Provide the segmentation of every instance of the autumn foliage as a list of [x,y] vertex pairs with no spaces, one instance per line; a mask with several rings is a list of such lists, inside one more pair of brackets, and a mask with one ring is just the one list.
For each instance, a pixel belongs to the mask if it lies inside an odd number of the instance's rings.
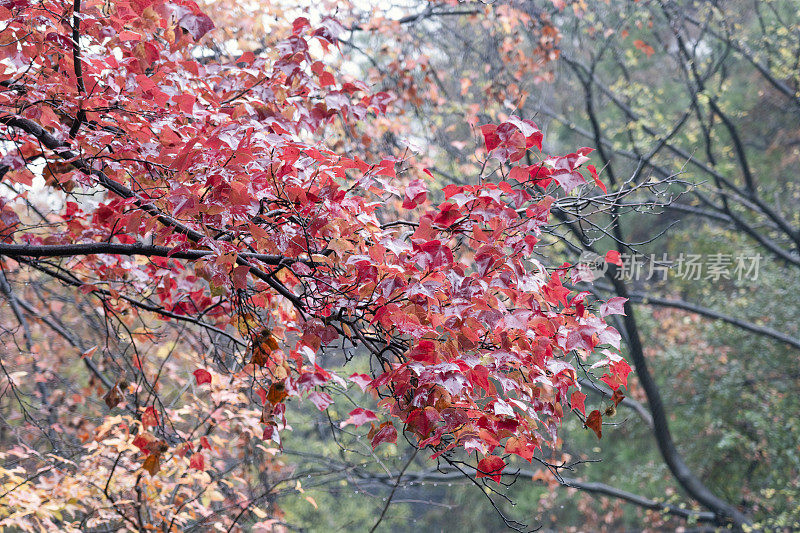
[[[4,25],[0,50],[0,123],[3,181],[12,190],[0,199],[0,261],[7,276],[48,276],[90,298],[108,322],[116,324],[143,348],[125,353],[122,362],[76,349],[74,358],[97,359],[90,390],[104,401],[106,412],[99,424],[80,423],[79,451],[70,455],[25,441],[1,454],[3,462],[20,457],[17,468],[0,468],[0,488],[10,491],[0,523],[32,530],[41,527],[80,530],[84,525],[169,530],[200,519],[233,527],[244,510],[255,508],[241,478],[224,473],[217,462],[235,447],[258,446],[271,458],[279,457],[282,434],[287,431],[286,402],[297,398],[309,409],[327,410],[335,402],[331,391],[347,389],[363,401],[340,422],[366,434],[374,447],[405,437],[437,458],[471,453],[479,476],[499,481],[511,454],[530,461],[544,443],[555,443],[562,420],[571,410],[601,437],[602,414],[586,413],[577,374],[595,374],[615,390],[625,387],[630,368],[619,355],[620,336],[604,316],[624,313],[620,301],[602,307],[587,294],[570,289],[580,274],[568,264],[549,266],[536,246],[555,201],[577,187],[603,187],[584,147],[564,156],[542,155],[542,133],[533,122],[513,116],[478,129],[485,154],[506,169],[499,180],[433,189],[429,173],[411,157],[371,160],[354,152],[337,153],[325,142],[333,136],[355,132],[387,111],[394,97],[329,68],[327,61],[337,53],[340,25],[332,18],[293,20],[287,40],[257,55],[248,51],[230,62],[208,55],[202,43],[215,24],[192,0],[77,1],[74,6],[54,1],[2,0],[0,10]],[[170,360],[166,378],[190,390],[193,398],[167,402],[159,396],[161,366],[168,353],[159,347],[158,327],[165,323],[226,333],[238,347],[226,361],[195,345],[180,362]],[[326,365],[326,353],[354,346],[372,373]],[[39,178],[46,183],[41,193],[57,208],[42,220],[25,207]],[[6,371],[4,387],[21,387],[26,377]],[[148,514],[134,513],[136,498],[146,498]],[[205,417],[213,418],[214,431],[199,430]],[[102,481],[85,484],[86,470]]]

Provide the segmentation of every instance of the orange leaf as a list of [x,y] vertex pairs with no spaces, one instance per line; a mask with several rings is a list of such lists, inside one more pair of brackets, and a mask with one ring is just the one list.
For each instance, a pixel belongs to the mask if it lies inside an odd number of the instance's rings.
[[521,457],[531,463],[534,451],[534,448],[525,437],[512,437],[507,440],[505,447],[505,453],[513,453]]
[[252,345],[253,354],[251,362],[255,365],[262,367],[267,366],[270,360],[270,356],[271,352],[279,348],[277,341],[268,328],[265,328],[254,337]]
[[148,472],[153,477],[160,469],[160,454],[149,454],[146,458],[142,466],[142,468]]
[[641,40],[635,40],[633,44],[638,49],[645,53],[648,58],[652,56],[655,52],[652,46],[648,45],[648,44]]
[[285,389],[285,384],[281,381],[272,384],[267,395],[267,400],[274,405],[280,403],[286,398],[288,394]]

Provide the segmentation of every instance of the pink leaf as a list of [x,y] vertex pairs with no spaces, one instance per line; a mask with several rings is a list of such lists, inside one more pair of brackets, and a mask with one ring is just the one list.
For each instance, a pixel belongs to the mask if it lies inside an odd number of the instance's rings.
[[427,198],[427,186],[424,181],[417,179],[410,182],[405,191],[405,197],[402,206],[405,209],[412,209],[425,202]]
[[352,424],[358,427],[372,421],[377,421],[378,419],[374,412],[361,408],[356,408],[349,413],[349,418],[342,422],[341,421],[340,427],[344,427],[348,425]]
[[141,35],[127,30],[124,30],[120,32],[118,37],[120,41],[141,41]]
[[191,12],[186,7],[179,8],[179,13],[183,12],[183,14],[179,16],[178,25],[192,35],[195,40],[199,40],[203,36],[214,28],[215,26],[209,17],[202,12],[196,13]]
[[556,180],[558,183],[566,193],[570,193],[575,188],[586,183],[585,178],[579,172],[571,170],[557,170],[551,174],[551,178]]
[[621,297],[613,297],[606,302],[601,305],[599,310],[602,317],[613,314],[625,315],[624,308],[624,304],[627,300],[627,298]]
[[321,411],[323,411],[332,404],[334,403],[333,400],[329,394],[322,392],[314,392],[309,393],[308,399]]
[[372,380],[370,376],[363,374],[354,373],[347,379],[357,384],[361,388],[364,393],[369,386]]
[[250,265],[239,265],[232,269],[231,277],[233,284],[236,289],[245,290],[247,287],[247,275],[250,269]]

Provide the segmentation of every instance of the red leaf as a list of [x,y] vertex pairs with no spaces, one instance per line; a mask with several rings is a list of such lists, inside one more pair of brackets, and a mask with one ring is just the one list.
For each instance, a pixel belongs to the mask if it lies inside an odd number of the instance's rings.
[[494,481],[500,483],[502,476],[502,472],[506,464],[503,459],[497,456],[490,455],[486,457],[478,463],[476,478],[489,477]]
[[72,47],[72,42],[70,38],[65,35],[60,34],[56,32],[51,32],[46,34],[45,38],[45,42],[51,42],[59,45],[63,48],[67,50]]
[[133,445],[137,446],[144,455],[155,454],[159,454],[164,452],[169,448],[165,441],[158,439],[150,433],[144,432],[136,436],[133,441]]
[[614,264],[621,267],[622,263],[619,252],[611,250],[607,252],[605,258],[606,262]]
[[389,420],[380,425],[379,430],[374,435],[372,439],[372,446],[374,450],[379,445],[383,443],[395,443],[398,435],[394,426]]
[[293,21],[292,26],[293,33],[296,35],[298,34],[306,28],[310,27],[310,23],[308,19],[304,17],[298,17]]
[[416,433],[423,438],[428,436],[434,428],[435,422],[442,417],[434,407],[429,406],[422,409],[416,409],[410,414],[406,420],[407,429]]
[[156,440],[154,436],[148,433],[139,433],[134,439],[132,443],[133,445],[138,447],[142,453],[146,454],[150,454],[150,444]]
[[485,141],[485,145],[488,152],[490,152],[496,148],[500,144],[500,140],[496,133],[497,126],[492,124],[488,124],[480,127]]
[[607,189],[604,183],[599,179],[597,171],[595,166],[591,164],[586,167],[592,176],[594,180],[596,185],[605,193],[607,193]]
[[410,359],[421,362],[428,365],[432,365],[437,362],[436,349],[435,344],[429,340],[422,340],[413,348],[409,354]]
[[185,442],[178,446],[175,451],[175,455],[181,457],[185,457],[189,453],[193,451],[194,447],[191,442]]
[[256,393],[259,397],[261,401],[261,405],[265,404],[267,400],[267,390],[260,386],[256,392]]
[[211,383],[212,379],[211,374],[207,370],[203,369],[196,369],[193,373],[197,384],[200,385],[206,383]]
[[584,426],[586,428],[592,429],[595,433],[599,439],[601,439],[602,433],[602,416],[599,410],[593,410],[586,419]]
[[319,77],[319,82],[321,87],[331,86],[335,84],[335,78],[331,73],[327,71],[323,71]]
[[153,406],[148,406],[142,414],[141,419],[142,424],[146,427],[155,426],[159,426],[159,415]]
[[179,109],[183,112],[187,114],[192,114],[194,105],[196,100],[195,96],[190,94],[181,94],[183,95],[173,96],[173,100],[178,104]]
[[606,374],[599,379],[604,382],[614,390],[616,390],[623,386],[627,389],[627,377],[632,370],[625,360],[621,360],[610,364],[610,370],[611,374]]
[[255,57],[253,53],[250,51],[248,51],[244,53],[236,60],[236,63],[245,63],[249,65],[250,65],[255,61]]
[[585,416],[585,406],[584,401],[587,396],[579,391],[572,392],[570,399],[570,404],[572,409],[576,409]]
[[191,455],[189,462],[189,467],[197,470],[204,471],[205,469],[205,463],[204,454],[198,452]]

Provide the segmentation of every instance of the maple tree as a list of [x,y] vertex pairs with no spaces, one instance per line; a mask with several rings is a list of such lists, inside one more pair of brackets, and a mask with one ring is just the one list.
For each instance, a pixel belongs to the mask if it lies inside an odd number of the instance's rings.
[[[364,395],[341,424],[365,433],[374,448],[402,437],[447,462],[460,450],[473,458],[475,477],[500,482],[511,454],[530,462],[544,444],[555,444],[562,419],[571,411],[600,437],[603,414],[585,410],[577,374],[596,375],[616,392],[625,388],[631,368],[619,354],[621,336],[604,317],[624,313],[620,300],[603,305],[571,285],[591,278],[569,264],[545,265],[536,247],[554,205],[577,189],[606,191],[584,147],[562,157],[541,154],[543,134],[533,122],[510,114],[497,123],[480,125],[481,151],[499,169],[500,177],[429,191],[431,173],[411,156],[382,158],[334,149],[326,136],[352,134],[386,112],[394,97],[326,66],[339,45],[340,23],[331,18],[295,18],[285,39],[262,51],[218,58],[202,43],[215,23],[192,0],[38,2],[7,0],[0,5],[3,17],[0,122],[3,139],[0,251],[3,292],[23,346],[3,358],[3,389],[14,406],[15,445],[2,452],[2,524],[23,529],[104,527],[165,530],[208,524],[231,530],[245,517],[255,517],[263,527],[279,527],[280,509],[259,507],[276,487],[300,478],[285,475],[258,493],[244,474],[231,474],[230,461],[238,451],[258,459],[262,472],[280,469],[281,436],[291,429],[285,406],[293,398],[321,412],[332,407],[335,390]],[[82,393],[59,390],[62,374],[40,334],[46,327],[62,337],[91,377]],[[80,318],[42,313],[23,294],[38,289],[40,278],[59,282],[52,303],[35,294],[54,311],[67,290]],[[368,355],[369,374],[326,365],[332,354],[357,346]],[[84,409],[85,395],[101,397],[105,408],[94,424],[81,416],[41,421],[35,412],[57,414]],[[86,329],[103,332],[106,342],[90,345]]]
[[[797,46],[795,5],[780,0],[760,3],[645,2],[495,2],[488,6],[473,2],[460,4],[462,15],[450,18],[421,1],[408,9],[420,18],[382,39],[353,41],[371,55],[373,81],[398,64],[416,92],[405,95],[427,141],[448,156],[429,166],[437,177],[449,180],[484,174],[468,152],[470,129],[457,126],[463,109],[483,124],[509,113],[536,117],[552,146],[594,145],[608,190],[622,193],[634,184],[662,183],[592,218],[555,209],[557,240],[568,242],[566,257],[616,247],[620,253],[656,257],[702,252],[719,257],[760,254],[776,264],[772,280],[675,283],[671,269],[669,283],[615,280],[613,267],[595,288],[605,297],[626,296],[632,300],[620,329],[638,377],[626,406],[634,409],[648,435],[629,445],[630,453],[595,473],[595,492],[679,517],[711,522],[795,524],[797,515],[790,502],[798,491],[795,455],[778,442],[796,441],[789,416],[773,422],[775,415],[754,414],[755,406],[767,413],[786,412],[786,390],[796,388],[796,373],[777,370],[793,366],[797,346],[795,305],[784,296],[797,279],[797,186],[790,177],[797,162],[797,73],[790,50]],[[708,321],[680,333],[694,332],[725,355],[681,345],[685,358],[664,355],[658,346],[673,348],[675,334],[650,318],[665,316],[652,308],[666,308],[688,321],[687,313]],[[532,29],[555,19],[565,36],[555,36],[558,73],[537,62],[539,76],[554,80],[552,86],[536,86],[526,57],[539,57],[540,35]],[[653,482],[666,467],[673,476],[663,484],[698,503],[688,514],[658,503],[664,487]],[[651,470],[634,484],[618,478],[616,487],[607,477],[633,462]],[[773,515],[772,493],[787,483],[780,519]],[[519,57],[511,61],[493,46],[500,42]],[[658,446],[647,459],[639,453],[643,442]],[[739,396],[758,396],[755,402],[741,402]],[[570,496],[555,501],[555,508],[572,500]],[[699,427],[704,428],[703,440],[694,439]],[[420,49],[427,51],[427,59],[417,58]],[[384,50],[386,42],[402,46]]]

